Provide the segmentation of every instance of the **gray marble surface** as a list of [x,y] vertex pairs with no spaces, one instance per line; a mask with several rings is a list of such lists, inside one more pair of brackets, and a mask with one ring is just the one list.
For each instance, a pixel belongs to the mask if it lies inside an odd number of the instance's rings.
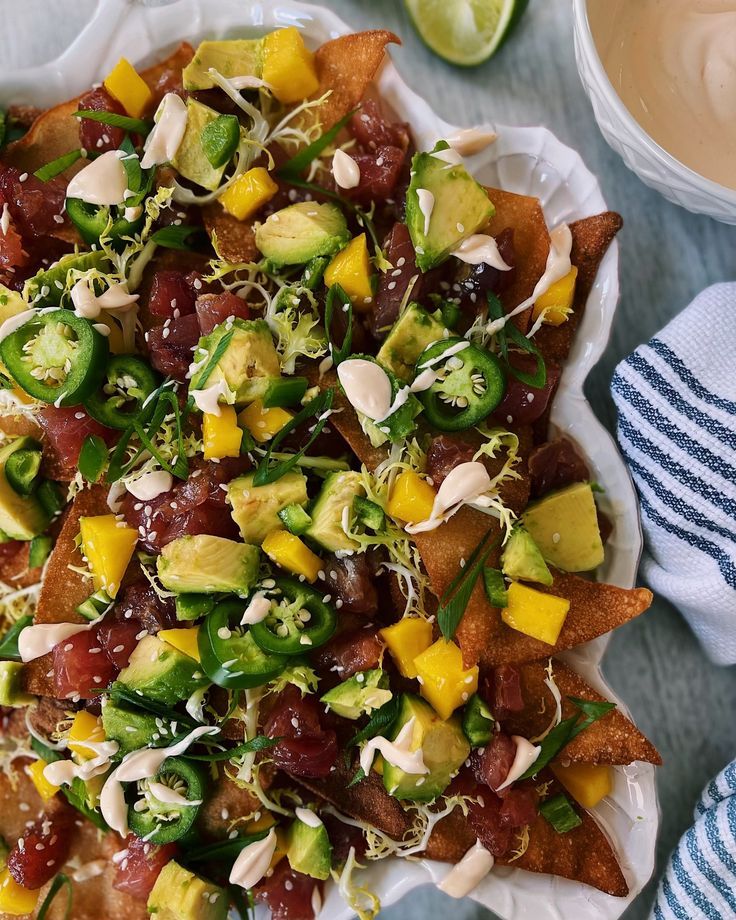
[[[588,166],[599,176],[609,205],[622,213],[627,223],[620,238],[622,298],[609,347],[588,381],[588,395],[599,417],[612,429],[616,420],[608,384],[617,362],[674,316],[706,285],[736,277],[736,229],[690,214],[670,204],[640,183],[601,139],[577,76],[574,60],[570,3],[565,0],[534,0],[517,33],[493,60],[471,71],[452,67],[435,58],[414,34],[401,0],[324,0],[354,28],[387,27],[395,31],[405,44],[392,55],[406,81],[424,95],[444,118],[459,124],[490,120],[523,125],[544,124],[581,153]],[[629,704],[640,726],[657,745],[666,761],[658,776],[662,821],[657,857],[659,870],[691,818],[694,802],[703,785],[736,754],[736,668],[718,669],[708,662],[676,610],[659,599],[647,615],[616,633],[604,664],[609,681]],[[54,57],[73,39],[95,5],[89,0],[0,0],[3,28],[0,32],[0,59],[4,67],[29,66]],[[457,904],[426,888],[381,916],[387,919],[439,917],[449,909],[457,920],[493,916],[469,901]],[[627,920],[641,920],[648,915],[654,890],[651,884],[626,913]]]

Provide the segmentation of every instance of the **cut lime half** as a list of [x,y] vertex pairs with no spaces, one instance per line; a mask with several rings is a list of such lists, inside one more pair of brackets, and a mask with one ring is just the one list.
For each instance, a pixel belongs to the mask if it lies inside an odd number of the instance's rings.
[[490,58],[501,45],[520,18],[527,6],[529,0],[405,0],[406,6],[421,37],[431,50],[448,62],[461,66],[474,66]]

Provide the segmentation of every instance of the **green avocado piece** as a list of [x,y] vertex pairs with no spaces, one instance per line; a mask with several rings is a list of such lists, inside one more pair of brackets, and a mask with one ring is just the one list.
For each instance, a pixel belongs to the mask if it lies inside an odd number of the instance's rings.
[[187,118],[186,129],[180,145],[171,162],[173,167],[185,178],[198,185],[211,191],[216,190],[220,185],[227,163],[214,168],[206,155],[201,142],[202,132],[206,127],[220,117],[220,113],[190,97],[187,101]]
[[513,529],[504,548],[501,560],[501,566],[504,575],[513,580],[531,581],[548,586],[553,584],[553,577],[538,547],[528,531],[522,526],[517,525]]
[[304,264],[317,257],[333,255],[346,246],[351,238],[344,215],[337,205],[330,203],[317,203],[313,201],[297,202],[272,214],[261,224],[256,227],[255,238],[257,247],[274,268],[289,265]]
[[547,563],[567,572],[582,572],[594,570],[604,561],[604,549],[599,529],[596,504],[590,483],[575,483],[558,491],[552,492],[528,507],[522,516],[522,521]]
[[233,593],[243,597],[247,596],[258,577],[260,554],[259,547],[211,535],[202,534],[180,537],[165,546],[157,560],[157,571],[162,585],[169,590],[177,592],[208,593],[218,592]]
[[43,532],[51,522],[49,514],[35,495],[22,496],[16,492],[10,484],[5,473],[5,466],[9,457],[18,450],[37,450],[40,444],[32,438],[23,435],[0,449],[0,530],[10,539],[27,541]]
[[209,89],[217,86],[208,71],[212,68],[228,79],[243,76],[252,76],[260,78],[262,73],[262,39],[234,39],[236,40],[201,41],[191,61],[182,71],[183,86],[186,91],[195,91]]
[[380,668],[366,671],[362,671],[341,683],[321,697],[321,701],[338,715],[351,720],[358,719],[361,715],[368,714],[382,706],[392,698],[392,692],[388,689],[389,685],[388,677]]
[[319,818],[315,814],[314,826],[298,818],[292,822],[287,833],[286,844],[286,855],[292,869],[317,879],[324,880],[329,879],[332,861],[332,848],[326,828]]
[[466,760],[470,752],[470,746],[462,730],[460,719],[455,716],[448,720],[442,720],[426,702],[411,694],[402,694],[399,716],[389,735],[389,740],[394,741],[408,722],[414,718],[411,750],[422,748],[424,762],[429,772],[423,775],[410,774],[391,764],[384,757],[383,770],[383,783],[389,794],[398,799],[419,802],[431,802],[446,789],[452,777]]
[[[247,320],[237,318],[220,324],[207,335],[201,338],[195,351],[195,362],[197,369],[191,379],[190,390],[205,389],[223,380],[231,392],[236,406],[242,406],[262,396],[273,379],[280,377],[281,369],[279,358],[267,323],[263,319]],[[229,341],[207,379],[203,380],[204,371],[226,335],[230,335]]]
[[35,697],[22,689],[21,676],[23,668],[23,663],[12,661],[1,661],[0,666],[0,706],[15,708],[21,708],[35,701]]
[[305,534],[325,549],[331,552],[356,550],[357,544],[346,535],[343,526],[343,516],[346,508],[351,516],[354,497],[366,495],[360,473],[353,471],[338,471],[327,476],[311,510],[312,523]]
[[33,307],[42,308],[61,305],[61,298],[67,286],[68,272],[73,269],[82,272],[94,269],[104,272],[111,270],[111,265],[105,253],[101,250],[85,252],[64,254],[57,262],[26,280],[23,291],[23,298],[30,303]]
[[227,494],[231,509],[231,516],[240,529],[242,538],[250,544],[260,545],[271,532],[282,529],[284,525],[279,517],[279,512],[293,504],[301,506],[307,504],[307,479],[300,471],[289,471],[274,482],[263,486],[254,486],[254,473],[236,478],[229,483]]
[[448,336],[449,332],[442,323],[431,315],[417,303],[412,302],[406,308],[391,329],[376,357],[378,363],[390,370],[402,381],[409,382],[413,379],[417,360],[424,350],[435,342]]
[[152,735],[159,731],[155,715],[114,703],[108,699],[102,702],[102,721],[106,738],[117,742],[119,746],[119,753],[123,755],[147,746],[151,743]]
[[196,661],[155,636],[148,635],[139,642],[131,655],[127,666],[119,673],[118,680],[133,692],[139,691],[144,696],[169,706],[188,699],[195,690],[210,683],[200,670]]
[[0,323],[16,315],[29,309],[29,303],[23,298],[19,292],[11,289],[0,283]]
[[229,897],[223,888],[206,880],[184,868],[174,860],[170,860],[160,872],[148,898],[146,910],[158,920],[226,920],[229,908]]
[[[406,200],[406,221],[416,253],[416,262],[421,271],[425,272],[443,262],[464,240],[484,227],[495,213],[495,209],[483,187],[470,175],[463,164],[449,164],[433,154],[450,149],[446,141],[439,141],[432,152],[421,152],[414,155],[412,162],[412,173]],[[418,191],[423,189],[433,195],[434,202],[428,223],[420,205]],[[425,233],[426,223],[429,230]]]
[[464,708],[462,719],[462,731],[473,749],[487,745],[490,741],[494,731],[495,721],[487,705],[476,692],[470,699]]

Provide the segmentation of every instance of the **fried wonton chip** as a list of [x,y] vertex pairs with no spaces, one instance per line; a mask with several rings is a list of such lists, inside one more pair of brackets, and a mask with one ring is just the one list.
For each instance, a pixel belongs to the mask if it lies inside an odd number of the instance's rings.
[[[629,764],[638,760],[660,765],[661,757],[652,744],[621,711],[614,709],[583,731],[564,748],[564,761],[594,764]],[[554,698],[544,681],[549,677],[548,664],[540,661],[519,666],[525,709],[518,713],[511,713],[502,720],[505,733],[531,738],[541,735],[549,726],[556,710]],[[562,720],[571,717],[578,711],[567,697],[571,697],[600,702],[606,700],[561,660],[553,660],[550,664],[553,679],[562,697]]]
[[216,237],[216,248],[219,256],[223,259],[232,263],[255,262],[259,260],[259,253],[255,241],[254,223],[249,220],[242,221],[225,211],[218,200],[202,208],[202,216],[207,233],[214,241]]
[[226,838],[233,827],[233,822],[239,818],[243,819],[263,809],[260,800],[246,789],[239,787],[227,776],[224,767],[218,765],[218,777],[209,784],[210,794],[206,797],[197,815],[196,827],[205,840],[217,840]]

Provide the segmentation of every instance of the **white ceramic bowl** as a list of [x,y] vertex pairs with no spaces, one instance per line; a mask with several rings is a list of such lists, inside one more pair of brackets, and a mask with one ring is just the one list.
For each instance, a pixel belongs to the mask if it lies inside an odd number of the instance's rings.
[[598,125],[608,143],[623,159],[626,164],[644,183],[658,191],[667,199],[695,213],[705,214],[725,223],[736,224],[736,190],[730,189],[700,175],[676,159],[648,135],[623,103],[610,81],[601,61],[592,35],[587,12],[588,0],[573,0],[574,38],[577,66],[584,88],[590,99]]
[[[38,68],[3,73],[0,88],[0,105],[13,101],[50,105],[80,93],[99,80],[123,54],[142,64],[152,63],[180,41],[262,33],[287,24],[303,28],[307,42],[313,46],[351,30],[332,11],[291,0],[260,2],[251,0],[177,0],[167,5],[145,6],[137,0],[102,0],[95,15],[73,45],[58,59]],[[609,834],[632,892],[625,900],[564,879],[503,867],[496,868],[471,895],[505,920],[560,920],[564,918],[616,920],[648,881],[654,867],[654,850],[659,818],[653,766],[639,763],[615,771],[615,792],[593,811]],[[600,578],[627,587],[634,585],[642,541],[635,493],[626,468],[611,437],[595,417],[583,393],[585,378],[606,347],[618,299],[618,245],[614,243],[603,261],[555,401],[552,422],[558,429],[567,431],[582,448],[596,480],[606,484],[606,512],[615,524]],[[468,161],[471,171],[484,183],[540,198],[549,225],[593,215],[607,209],[597,181],[576,152],[563,145],[546,128],[493,126],[499,137],[494,145]],[[411,123],[418,147],[427,149],[456,129],[436,116],[427,103],[407,87],[390,61],[381,70],[377,85],[382,96],[399,116]],[[386,860],[372,864],[361,879],[378,894],[384,907],[394,903],[417,886],[441,880],[450,867],[427,860]],[[600,664],[608,639],[603,637],[564,656],[592,686],[627,710],[602,679]],[[335,886],[331,887],[319,920],[348,920],[352,915]]]

